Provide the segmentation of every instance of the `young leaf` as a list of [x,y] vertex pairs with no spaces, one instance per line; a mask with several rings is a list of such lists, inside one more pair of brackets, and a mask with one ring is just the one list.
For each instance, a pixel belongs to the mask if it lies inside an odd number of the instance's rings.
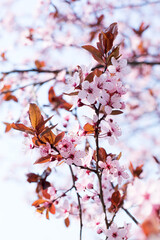
[[48,189],[42,189],[41,191],[44,198],[49,199],[50,199],[51,195],[48,193]]
[[50,213],[55,214],[56,212],[56,210],[54,205],[53,202],[49,208]]
[[101,52],[97,49],[94,47],[90,45],[85,45],[81,47],[83,48],[90,52],[95,60],[100,63],[100,64],[105,65],[103,59],[102,61],[102,56],[103,56]]
[[35,60],[35,65],[37,68],[38,69],[45,67],[45,62],[43,61]]
[[38,207],[39,205],[45,203],[47,201],[43,199],[39,199],[35,201],[32,203],[32,206]]
[[52,120],[50,119],[54,116],[52,115],[51,117],[47,118],[47,119],[40,122],[37,126],[37,128],[38,132],[42,132],[44,128],[44,125],[50,120]]
[[115,191],[112,195],[111,197],[111,201],[114,206],[117,207],[118,207],[119,203],[120,205],[121,199],[121,195],[119,191]]
[[95,130],[93,125],[92,125],[88,123],[86,123],[83,128],[86,134],[89,134],[94,133]]
[[40,176],[37,174],[32,173],[28,173],[27,175],[26,173],[27,179],[27,180],[29,183],[36,182],[37,182]]
[[54,144],[57,145],[59,141],[61,141],[63,138],[65,134],[65,132],[62,132],[56,136]]
[[46,219],[50,220],[49,219],[49,209],[46,209]]
[[37,160],[36,161],[34,164],[37,164],[49,162],[51,158],[51,155],[46,155],[48,156],[42,157]]
[[5,132],[9,132],[12,128],[12,124],[11,123],[3,122],[6,126],[5,131]]
[[105,162],[106,160],[107,154],[105,149],[101,147],[100,149],[99,147],[98,154],[99,152],[99,157],[100,161]]
[[135,170],[134,168],[131,162],[130,161],[129,169],[131,173],[133,176],[134,177],[138,177],[139,178],[141,173],[143,172],[143,168],[142,170],[143,164],[139,166],[135,167],[137,168]]
[[120,110],[112,110],[111,115],[118,115],[124,113]]
[[29,109],[29,116],[31,124],[34,129],[36,129],[39,124],[43,121],[43,116],[42,118],[41,112],[39,108],[36,104],[32,103],[31,102]]
[[47,142],[51,144],[54,144],[56,135],[50,130],[51,131],[47,131],[40,139],[42,142],[46,143]]
[[69,227],[70,223],[70,221],[68,217],[66,219],[65,217],[64,223],[65,221],[65,226],[68,227]]
[[122,152],[120,152],[118,156],[117,155],[116,160],[119,160],[121,158],[122,154]]
[[34,134],[35,131],[32,129],[25,126],[24,124],[12,123],[11,127],[16,130],[17,130],[31,134],[35,135]]
[[57,126],[57,124],[55,125],[50,127],[46,127],[40,134],[39,137],[41,138],[46,135],[50,132],[51,132],[51,130]]

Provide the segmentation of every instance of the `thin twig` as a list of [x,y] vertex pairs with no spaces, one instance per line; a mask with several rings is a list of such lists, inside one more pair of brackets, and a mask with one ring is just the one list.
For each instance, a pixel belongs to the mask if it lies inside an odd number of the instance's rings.
[[[148,65],[152,66],[156,65],[160,65],[160,61],[128,61],[127,64],[133,66],[133,67],[139,65]],[[104,66],[99,64],[97,65],[90,70],[92,71],[96,70],[94,69],[104,68]]]
[[117,10],[128,8],[138,8],[143,7],[149,5],[156,4],[160,4],[160,1],[159,0],[157,1],[149,2],[149,1],[138,4],[131,4],[127,5],[115,6],[109,5],[103,8],[99,9],[98,9],[94,12],[104,11],[102,10],[107,10],[109,11],[110,9]]
[[[97,158],[96,165],[96,174],[98,178],[99,183],[100,193],[99,195],[103,210],[103,211],[105,215],[105,219],[106,227],[108,230],[109,226],[109,225],[106,212],[106,207],[104,201],[103,193],[102,184],[102,173],[99,173],[98,166],[98,162],[100,161],[99,154],[99,125],[101,121],[99,121],[101,120],[97,121],[97,124],[95,129],[95,133],[96,149],[96,154]],[[94,105],[96,115],[99,117],[100,104],[98,109]]]
[[122,206],[121,208],[125,211],[130,218],[138,225],[139,225],[139,223],[136,219],[127,209]]
[[56,78],[51,78],[49,79],[48,79],[44,81],[34,82],[21,86],[14,89],[4,91],[0,92],[0,95],[8,93],[11,93],[17,91],[17,90],[25,88],[30,86],[43,85],[43,84],[55,79]]
[[83,226],[82,217],[82,211],[80,199],[80,196],[77,190],[75,183],[75,178],[72,167],[70,166],[69,166],[72,178],[73,183],[73,187],[75,188],[76,193],[78,202],[79,210],[80,225],[80,240],[82,240],[82,230]]
[[23,70],[18,69],[10,70],[12,71],[1,72],[1,74],[7,75],[15,73],[23,73],[30,72],[45,73],[50,73],[57,74],[62,71],[66,69],[65,68],[56,70],[45,69],[41,69],[33,68],[31,69],[21,69]]
[[74,187],[73,185],[72,187],[71,187],[68,189],[55,199],[53,199],[52,203],[53,201],[53,203],[59,199],[60,198],[65,196],[67,192],[71,191]]
[[92,172],[97,173],[97,170],[87,167],[83,166],[79,166],[73,163],[73,165],[80,168],[81,169],[82,169]]
[[128,64],[132,66],[143,65],[141,64],[146,65],[152,65],[150,66],[156,65],[160,65],[160,62],[158,61],[128,61]]

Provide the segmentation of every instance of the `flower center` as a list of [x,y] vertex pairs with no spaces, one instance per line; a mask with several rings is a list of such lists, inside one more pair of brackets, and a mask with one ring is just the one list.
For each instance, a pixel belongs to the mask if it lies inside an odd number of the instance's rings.
[[92,88],[88,88],[88,93],[91,94],[93,93],[93,89]]
[[97,86],[97,88],[102,89],[103,89],[103,83],[98,83]]
[[71,155],[70,153],[69,158],[74,159],[74,155],[72,153]]
[[117,237],[117,233],[116,232],[112,234],[112,237],[116,238]]
[[120,68],[119,65],[116,69],[117,72],[120,72]]

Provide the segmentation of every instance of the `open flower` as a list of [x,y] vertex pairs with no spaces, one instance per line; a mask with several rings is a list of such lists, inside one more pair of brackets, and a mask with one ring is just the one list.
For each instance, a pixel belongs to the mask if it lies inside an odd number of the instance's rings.
[[39,147],[41,156],[44,157],[50,154],[57,154],[57,152],[52,149],[50,144],[47,142],[46,145],[42,145]]
[[112,224],[110,228],[107,232],[107,236],[108,238],[106,239],[111,240],[115,240],[113,239],[117,240],[121,240],[124,239],[124,238],[126,234],[126,233],[125,229],[122,229],[118,228],[116,224]]
[[129,70],[127,66],[127,61],[126,59],[116,60],[113,56],[111,60],[112,64],[112,65],[109,66],[108,69],[111,74],[115,74],[115,76],[119,77],[117,78],[122,78],[123,76],[129,72]]
[[82,91],[81,89],[78,95],[78,97],[81,99],[85,99],[85,97],[90,104],[91,104],[95,103],[96,99],[99,95],[99,90],[96,86],[94,82],[89,83],[88,81],[84,81],[82,84]]
[[69,78],[68,79],[67,87],[66,91],[69,92],[73,92],[78,85],[79,87],[80,82],[79,73],[77,72],[75,72],[73,76]]
[[117,177],[118,183],[119,184],[121,184],[124,178],[125,179],[129,178],[129,176],[127,172],[125,172],[126,168],[123,166],[119,166],[119,162],[117,160],[116,162],[116,166],[115,164],[116,168],[116,172],[114,173],[114,177]]

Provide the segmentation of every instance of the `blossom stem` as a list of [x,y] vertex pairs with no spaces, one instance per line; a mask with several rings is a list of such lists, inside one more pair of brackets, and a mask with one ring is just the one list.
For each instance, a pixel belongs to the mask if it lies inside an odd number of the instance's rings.
[[81,205],[80,196],[77,190],[77,188],[75,184],[75,178],[72,167],[70,166],[69,166],[72,178],[73,183],[73,187],[75,188],[76,193],[78,202],[79,210],[80,225],[80,238],[78,239],[82,240],[82,230],[83,226],[82,215],[82,209]]
[[139,223],[136,219],[127,209],[122,206],[121,208],[125,211],[130,218],[138,225],[139,225]]
[[[103,211],[105,215],[105,219],[106,227],[108,230],[109,226],[109,225],[106,212],[106,207],[104,201],[103,193],[102,184],[102,173],[99,173],[98,168],[98,163],[100,159],[99,156],[99,127],[100,121],[97,121],[96,127],[95,129],[95,133],[96,149],[96,154],[97,158],[96,165],[96,174],[98,178],[99,183],[100,193],[99,195],[103,210]],[[99,118],[100,105],[99,108],[96,108],[94,105],[95,111],[96,113]]]

